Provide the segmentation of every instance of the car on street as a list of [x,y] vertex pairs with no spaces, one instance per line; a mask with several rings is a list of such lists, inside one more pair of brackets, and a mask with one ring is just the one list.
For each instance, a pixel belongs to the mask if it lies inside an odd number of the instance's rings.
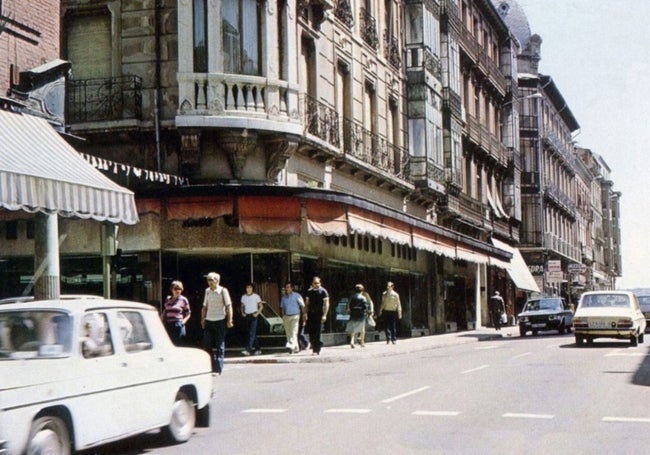
[[209,426],[209,403],[214,393],[214,381],[209,355],[200,349],[175,347],[164,329],[156,308],[145,304],[114,300],[81,297],[76,299],[64,299],[7,303],[0,306],[0,454],[68,454],[159,428],[169,441],[179,443],[189,440],[195,426]]
[[644,342],[644,334],[646,327],[646,319],[641,310],[639,302],[635,294],[629,291],[592,291],[582,294],[574,318],[574,329],[576,345],[580,346],[586,341],[589,345],[597,338],[628,339],[633,347]]
[[552,296],[536,296],[528,299],[521,313],[518,314],[519,331],[521,336],[526,336],[527,332],[532,332],[533,335],[537,335],[539,331],[556,330],[561,334],[570,332],[573,324],[573,313],[564,299],[560,297]]
[[650,294],[641,294],[637,293],[637,297],[639,301],[640,306],[646,320],[646,331],[650,330]]

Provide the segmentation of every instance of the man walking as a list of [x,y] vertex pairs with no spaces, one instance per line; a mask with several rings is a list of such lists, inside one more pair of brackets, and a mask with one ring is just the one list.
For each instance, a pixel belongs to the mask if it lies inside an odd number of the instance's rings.
[[402,319],[402,309],[399,295],[394,289],[394,283],[389,281],[387,284],[387,289],[382,293],[381,304],[379,312],[379,317],[384,316],[386,339],[386,343],[396,344],[397,332],[397,321]]
[[231,298],[227,289],[219,285],[220,279],[220,274],[211,271],[207,276],[208,287],[205,291],[201,317],[201,324],[204,331],[203,338],[203,347],[208,353],[212,360],[212,372],[221,375],[223,370],[225,351],[225,339],[227,328],[233,328],[233,315]]
[[245,348],[242,352],[242,354],[247,356],[252,354],[259,355],[261,354],[261,350],[259,349],[256,335],[257,335],[258,316],[263,311],[264,303],[259,295],[254,292],[253,283],[248,283],[245,288],[245,294],[240,298],[241,308],[241,312],[245,319],[246,329],[245,334],[247,337]]
[[321,286],[321,281],[319,277],[315,276],[312,281],[312,287],[307,291],[305,300],[306,312],[306,328],[308,332],[313,355],[319,355],[322,347],[321,336],[321,330],[322,324],[326,321],[329,308],[329,295],[326,289]]
[[504,300],[500,295],[499,291],[495,291],[493,295],[490,297],[489,304],[490,313],[493,325],[497,331],[501,330],[501,316],[505,310]]
[[282,297],[281,302],[281,312],[287,341],[286,346],[290,353],[297,353],[301,350],[298,341],[298,332],[300,319],[302,310],[305,305],[301,295],[293,290],[293,284],[288,281],[285,285],[285,293]]

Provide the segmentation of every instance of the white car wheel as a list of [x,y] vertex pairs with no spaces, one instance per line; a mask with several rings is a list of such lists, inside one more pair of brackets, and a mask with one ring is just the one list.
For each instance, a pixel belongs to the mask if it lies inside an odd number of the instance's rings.
[[166,428],[166,433],[170,440],[176,443],[181,443],[189,440],[196,424],[196,413],[193,401],[183,392],[178,392],[172,410],[171,419],[169,424]]
[[47,416],[35,420],[32,425],[30,430],[29,443],[26,453],[28,455],[69,455],[71,452],[71,446],[69,432],[67,426],[59,417]]

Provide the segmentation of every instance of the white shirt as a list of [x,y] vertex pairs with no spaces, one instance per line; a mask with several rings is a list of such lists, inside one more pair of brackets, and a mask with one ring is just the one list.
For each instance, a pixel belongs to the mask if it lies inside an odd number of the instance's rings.
[[249,294],[251,295],[245,294],[241,296],[241,302],[244,306],[244,310],[245,314],[249,314],[257,312],[259,307],[259,302],[261,302],[261,297],[255,293]]

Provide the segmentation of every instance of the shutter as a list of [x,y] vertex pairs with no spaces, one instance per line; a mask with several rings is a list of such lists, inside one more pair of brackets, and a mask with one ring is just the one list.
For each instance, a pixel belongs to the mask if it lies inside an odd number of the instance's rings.
[[67,42],[68,60],[72,62],[73,78],[77,80],[96,78],[106,78],[112,76],[111,24],[110,15],[98,15],[94,16],[80,16],[73,19],[67,33]]

